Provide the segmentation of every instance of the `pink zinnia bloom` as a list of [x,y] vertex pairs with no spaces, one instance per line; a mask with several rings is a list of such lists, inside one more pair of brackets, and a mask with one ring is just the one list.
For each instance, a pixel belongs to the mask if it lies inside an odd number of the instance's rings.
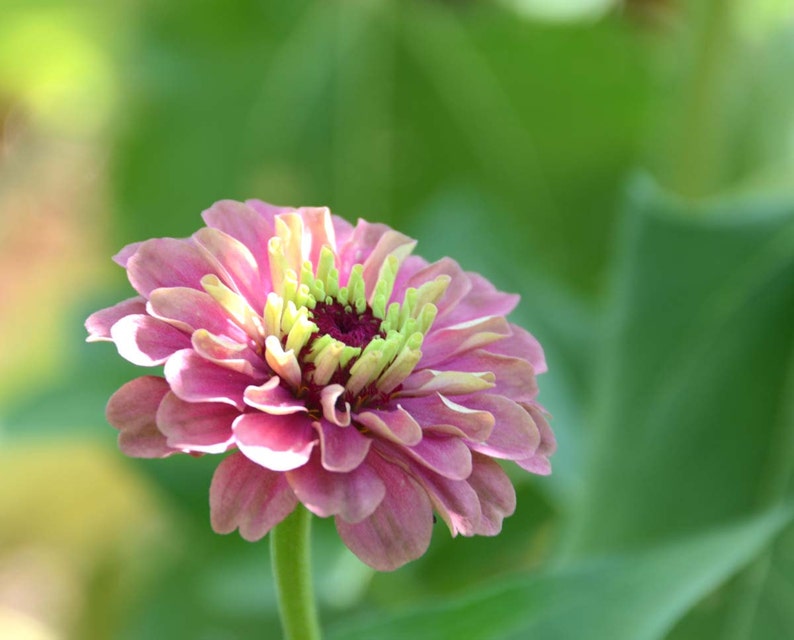
[[121,450],[134,457],[164,457],[175,453],[228,454],[218,465],[210,489],[211,523],[217,533],[238,530],[246,540],[258,540],[301,504],[319,517],[334,516],[341,540],[362,560],[378,570],[392,570],[423,554],[430,543],[434,509],[454,535],[495,535],[515,508],[514,488],[496,459],[512,460],[532,473],[547,474],[555,440],[536,398],[536,375],[547,369],[541,347],[529,333],[505,320],[519,298],[496,290],[491,283],[447,258],[432,263],[411,254],[416,242],[389,227],[360,220],[355,227],[323,208],[283,208],[252,200],[245,203],[220,201],[202,214],[207,225],[187,239],[160,238],[129,245],[115,257],[139,295],[91,315],[86,322],[90,341],[112,340],[123,357],[138,366],[164,366],[164,377],[149,374],[126,383],[109,399],[106,418],[118,431]]

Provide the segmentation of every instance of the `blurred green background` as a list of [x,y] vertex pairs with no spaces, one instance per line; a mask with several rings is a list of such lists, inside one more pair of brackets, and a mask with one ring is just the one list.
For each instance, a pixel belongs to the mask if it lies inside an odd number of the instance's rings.
[[313,538],[318,596],[329,638],[784,640],[794,637],[794,530],[791,511],[794,423],[794,3],[787,0],[263,0],[182,2],[71,0],[0,0],[0,637],[9,639],[280,638],[265,544],[211,533],[207,493],[216,458],[124,459],[102,412],[109,394],[138,372],[108,344],[85,345],[82,321],[91,311],[131,295],[123,273],[109,258],[122,244],[152,236],[187,236],[200,226],[199,212],[217,199],[256,197],[283,205],[326,204],[340,216],[386,222],[419,239],[418,253],[432,259],[448,254],[523,298],[513,318],[541,338],[551,370],[540,379],[541,401],[550,410],[560,446],[549,479],[515,472],[519,507],[498,538],[455,539],[439,524],[427,555],[393,574],[374,574],[344,549],[329,521],[316,521]]

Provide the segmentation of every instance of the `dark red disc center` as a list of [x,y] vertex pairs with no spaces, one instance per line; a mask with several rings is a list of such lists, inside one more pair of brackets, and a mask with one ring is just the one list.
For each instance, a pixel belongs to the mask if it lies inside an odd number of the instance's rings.
[[364,347],[376,336],[380,334],[380,320],[374,317],[370,309],[366,308],[360,315],[353,310],[346,311],[344,306],[337,302],[330,304],[318,304],[312,312],[313,316],[313,321],[319,329],[318,335],[321,336],[326,334],[352,347]]

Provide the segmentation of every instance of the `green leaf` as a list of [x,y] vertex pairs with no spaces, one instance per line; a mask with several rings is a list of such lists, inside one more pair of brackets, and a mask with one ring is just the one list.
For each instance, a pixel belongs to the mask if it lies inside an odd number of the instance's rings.
[[658,547],[580,562],[568,567],[520,577],[457,601],[412,612],[336,627],[328,638],[351,640],[376,638],[383,640],[410,638],[414,640],[450,640],[464,637],[468,640],[538,638],[545,640],[605,639],[614,640],[650,640],[658,637],[695,601],[707,593],[756,554],[791,518],[791,511],[776,510],[748,521]]
[[628,545],[662,540],[747,515],[782,499],[779,477],[792,464],[791,421],[785,418],[786,382],[794,335],[794,203],[757,198],[697,207],[665,198],[648,184],[637,184],[631,199],[613,289],[613,300],[603,328],[604,343],[595,378],[598,382],[591,441],[583,445],[589,453],[582,493],[572,519],[571,552],[583,554],[618,550]]

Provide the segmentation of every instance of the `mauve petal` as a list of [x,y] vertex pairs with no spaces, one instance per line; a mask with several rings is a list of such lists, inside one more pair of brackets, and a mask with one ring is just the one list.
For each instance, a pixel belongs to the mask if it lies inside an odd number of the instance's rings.
[[208,226],[222,231],[235,238],[246,246],[259,264],[267,265],[267,242],[274,234],[272,219],[268,220],[252,207],[247,204],[231,200],[222,200],[214,204],[202,213],[202,217]]
[[245,540],[254,541],[260,539],[295,509],[297,501],[283,474],[270,471],[250,461],[238,452],[224,459],[215,471],[210,489],[210,507],[212,528],[215,532],[225,534],[239,528],[240,534]]
[[445,316],[459,304],[469,293],[472,287],[471,281],[468,274],[464,272],[455,260],[446,257],[424,267],[413,275],[405,284],[405,288],[412,287],[417,288],[426,283],[434,280],[440,276],[445,275],[449,277],[450,281],[444,293],[437,303],[438,313],[434,324],[449,324],[444,322]]
[[111,336],[121,356],[134,364],[141,366],[154,366],[162,364],[172,355],[176,352],[190,346],[190,338],[174,327],[160,320],[144,314],[124,316],[111,327]]
[[[516,402],[531,401],[537,396],[538,390],[534,369],[530,363],[520,358],[503,355],[484,349],[477,349],[458,356],[451,365],[455,370],[472,372],[483,371],[489,371],[495,373],[495,384],[490,393],[506,396]],[[509,343],[510,338],[506,338],[503,342]],[[487,349],[491,348],[490,344]]]
[[221,403],[188,403],[177,397],[172,391],[163,398],[156,415],[156,419],[159,430],[165,435],[169,446],[184,451],[208,453],[221,453],[226,451],[233,445],[232,423],[239,414],[235,408]]
[[538,428],[540,435],[540,443],[534,455],[524,459],[516,460],[517,464],[524,469],[540,475],[549,475],[552,469],[548,457],[553,454],[556,449],[556,439],[542,411],[535,406],[530,404],[521,404],[529,412]]
[[429,545],[432,533],[433,519],[431,503],[425,491],[401,467],[377,460],[374,455],[372,464],[377,466],[377,473],[386,486],[385,496],[375,511],[368,518],[356,523],[347,522],[340,518],[336,518],[336,526],[340,536],[347,546],[365,563],[379,571],[391,571],[424,554]]
[[479,394],[466,400],[468,406],[491,412],[495,419],[494,429],[486,442],[482,443],[469,442],[470,449],[496,458],[514,460],[522,460],[534,455],[540,442],[540,435],[538,429],[529,412],[522,406],[503,396],[488,394]]
[[143,243],[143,241],[139,241],[127,245],[120,250],[117,254],[112,257],[113,261],[126,269],[129,260],[137,251]]
[[516,499],[515,490],[509,478],[498,463],[486,456],[473,452],[473,470],[468,482],[478,495],[481,508],[481,517],[475,534],[493,536],[501,531],[503,519],[513,514],[516,506]]
[[367,456],[372,440],[366,437],[353,427],[340,427],[324,419],[314,423],[315,430],[319,433],[321,449],[321,463],[326,470],[337,472],[348,472],[359,466]]
[[427,492],[433,506],[447,525],[453,537],[459,533],[465,536],[471,536],[475,534],[479,527],[481,516],[481,508],[479,499],[475,491],[466,480],[451,480],[430,472],[424,468],[414,465],[411,471]]
[[370,410],[354,415],[354,421],[361,425],[377,437],[403,445],[415,445],[422,439],[422,428],[409,412],[402,408],[399,404],[396,410]]
[[306,465],[287,473],[287,478],[296,496],[310,511],[321,517],[336,515],[348,522],[357,522],[370,515],[382,501],[386,492],[385,485],[378,475],[366,461],[351,471],[343,473],[328,471],[322,466],[319,455],[315,454]]
[[536,375],[540,375],[548,370],[543,350],[540,344],[534,336],[520,326],[510,323],[511,335],[503,340],[498,341],[488,345],[486,349],[494,353],[516,357],[529,361],[533,368]]
[[247,387],[258,382],[247,375],[217,365],[204,359],[191,349],[186,349],[176,353],[167,360],[164,370],[165,377],[176,395],[187,402],[220,402],[232,405],[242,411],[245,407],[243,395]]
[[152,376],[143,376],[126,383],[111,396],[106,408],[107,421],[120,432],[118,437],[119,447],[127,456],[149,458],[163,457],[177,452],[167,444],[165,435],[158,430],[156,422],[156,413],[161,402],[169,390],[168,384],[163,378]]
[[[404,299],[405,290],[409,287],[408,283],[416,274],[420,272],[428,266],[428,261],[420,256],[412,254],[404,259],[396,276],[391,299],[400,302]],[[419,286],[424,283],[420,281]]]
[[471,290],[456,304],[448,308],[448,313],[437,319],[436,326],[438,328],[468,321],[481,317],[486,309],[489,315],[506,316],[516,307],[520,299],[519,295],[506,293],[499,291],[487,280],[476,273],[468,272],[466,273],[471,283]]
[[121,319],[129,315],[135,315],[144,314],[146,310],[146,301],[141,296],[137,296],[118,303],[115,305],[98,311],[90,315],[85,322],[85,327],[89,334],[86,342],[105,341],[111,341],[111,327]]
[[241,453],[254,462],[273,471],[288,471],[304,465],[308,460],[317,441],[309,417],[299,414],[276,416],[264,413],[249,413],[238,416],[232,427],[236,441]]
[[128,277],[134,288],[142,295],[146,297],[156,288],[183,286],[201,290],[201,279],[204,275],[215,273],[215,268],[208,256],[190,239],[158,238],[144,241],[127,263]]
[[[437,330],[433,327],[422,343],[422,359],[420,364],[425,367],[435,366],[439,363],[447,362],[469,350],[476,349],[503,339],[511,334],[510,326],[506,319],[500,316],[484,316],[470,321],[445,327]],[[453,367],[454,363],[448,366]]]
[[277,376],[273,376],[260,386],[250,386],[245,389],[244,400],[247,405],[272,415],[284,415],[303,412],[308,412],[307,406],[295,398],[294,394],[280,385],[281,379]]
[[188,333],[202,328],[216,335],[222,335],[241,342],[247,341],[247,336],[237,325],[231,322],[228,316],[222,308],[208,293],[185,287],[158,288],[152,292],[146,307],[149,314],[163,320]]
[[255,257],[244,243],[218,229],[204,227],[196,232],[193,237],[197,245],[207,252],[215,268],[214,272],[231,288],[245,298],[254,309],[263,310],[265,305],[267,292],[269,288],[269,277],[266,281],[261,274]]
[[421,424],[424,430],[458,436],[474,441],[485,441],[492,431],[494,424],[494,417],[487,411],[469,408],[453,401],[438,393],[426,396],[405,399],[405,407],[412,417]]
[[453,480],[464,480],[471,474],[471,452],[466,443],[456,436],[438,435],[429,432],[425,432],[421,441],[415,445],[401,448],[407,455],[438,474]]

